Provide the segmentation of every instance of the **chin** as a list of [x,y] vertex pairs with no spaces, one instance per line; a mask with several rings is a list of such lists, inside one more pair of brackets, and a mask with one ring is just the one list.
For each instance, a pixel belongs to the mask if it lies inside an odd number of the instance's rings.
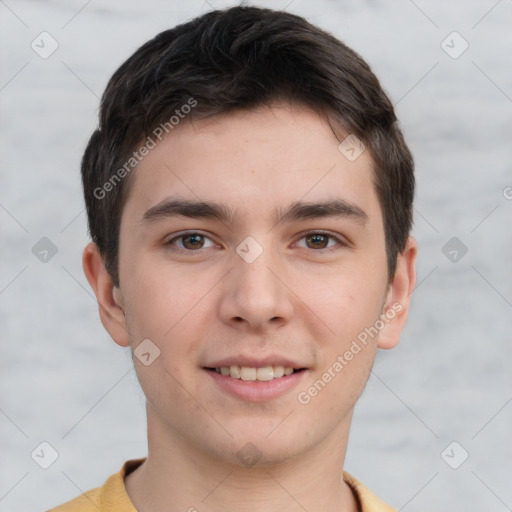
[[290,431],[283,431],[281,436],[276,431],[269,435],[270,430],[265,429],[260,431],[259,433],[249,432],[245,435],[239,434],[234,437],[224,449],[216,450],[215,455],[218,458],[229,464],[249,468],[270,468],[288,462],[297,456],[302,452],[307,450],[307,446],[301,446],[299,440],[290,435]]

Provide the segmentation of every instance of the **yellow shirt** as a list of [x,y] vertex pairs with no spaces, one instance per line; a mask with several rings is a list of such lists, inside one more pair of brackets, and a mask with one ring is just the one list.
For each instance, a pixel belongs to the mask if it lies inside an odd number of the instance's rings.
[[[49,512],[137,512],[126,491],[124,483],[124,477],[143,463],[145,458],[126,461],[121,470],[108,478],[103,486],[90,490],[74,499],[48,511]],[[360,505],[361,512],[396,512],[396,510],[387,505],[362,484],[346,472],[343,472],[344,479],[353,492]]]

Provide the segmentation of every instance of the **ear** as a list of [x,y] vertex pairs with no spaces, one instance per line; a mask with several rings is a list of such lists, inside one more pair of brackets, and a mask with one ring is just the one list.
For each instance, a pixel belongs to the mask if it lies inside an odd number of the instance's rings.
[[110,276],[105,267],[97,245],[91,242],[85,248],[83,252],[82,264],[85,275],[95,294],[98,302],[100,318],[103,325],[112,338],[118,345],[126,347],[129,346],[129,336],[125,318],[123,298],[120,288],[115,287]]
[[414,238],[409,236],[405,249],[397,258],[397,265],[394,277],[390,284],[383,311],[383,318],[384,326],[379,335],[378,344],[379,348],[387,349],[394,348],[398,343],[407,319],[410,305],[410,298],[416,282],[416,269],[415,269],[417,250],[417,244]]

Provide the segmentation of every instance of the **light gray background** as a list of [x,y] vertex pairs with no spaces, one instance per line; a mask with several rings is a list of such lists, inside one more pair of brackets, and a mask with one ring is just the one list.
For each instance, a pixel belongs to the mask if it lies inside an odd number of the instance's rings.
[[[512,111],[512,4],[511,0],[434,1],[288,0],[253,3],[299,13],[343,40],[367,58],[395,103],[404,131],[416,159],[418,185],[414,233],[419,243],[418,286],[414,293],[409,323],[398,348],[378,354],[374,373],[356,409],[345,468],[397,509],[407,511],[512,511],[512,377],[511,366],[512,288],[512,199],[511,145]],[[0,0],[1,62],[0,97],[2,126],[0,207],[1,247],[0,296],[2,343],[0,433],[2,460],[0,467],[0,512],[43,511],[100,484],[129,458],[146,456],[144,399],[134,375],[129,354],[111,341],[99,322],[96,305],[81,268],[81,250],[88,240],[78,165],[87,140],[95,127],[99,98],[111,74],[138,46],[157,33],[214,7],[233,5],[218,1],[28,1]],[[60,453],[57,461],[44,471],[30,456],[42,441],[48,442]],[[31,49],[31,42],[45,30],[60,44],[56,52],[44,60]],[[455,30],[470,44],[468,50],[454,60],[440,45]],[[31,251],[40,238],[47,237],[59,248],[56,255],[44,264]],[[457,263],[449,260],[441,249],[454,236],[469,249]],[[453,441],[459,443],[446,459],[455,464],[467,450],[469,457],[458,469],[451,469],[440,454]],[[460,50],[462,41],[453,36],[446,40],[452,53]]]

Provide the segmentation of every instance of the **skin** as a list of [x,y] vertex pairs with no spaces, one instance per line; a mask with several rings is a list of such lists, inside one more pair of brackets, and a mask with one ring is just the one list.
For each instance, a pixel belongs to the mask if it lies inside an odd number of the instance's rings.
[[[133,351],[144,339],[150,339],[161,352],[149,367],[133,358],[139,381],[147,398],[148,454],[146,462],[126,478],[127,492],[139,511],[227,510],[248,511],[357,511],[357,503],[341,476],[353,408],[368,379],[377,348],[392,348],[397,344],[406,321],[415,278],[416,243],[411,237],[399,258],[395,277],[388,278],[383,219],[372,181],[372,162],[367,150],[352,163],[338,150],[339,142],[324,119],[305,107],[281,103],[199,121],[183,122],[138,164],[123,213],[120,231],[120,288],[114,287],[93,242],[84,249],[83,269],[98,299],[101,321],[116,343]],[[253,355],[282,354],[305,367],[299,386],[274,399],[256,402],[230,396],[216,385],[203,367],[208,362],[241,353]],[[167,198],[215,201],[238,210],[238,221],[229,225],[216,219],[165,217],[149,222],[140,221],[146,211]],[[300,404],[296,394],[309,388],[349,347],[358,334],[374,324],[395,303],[403,308],[308,404]],[[275,208],[284,209],[294,201],[327,201],[339,197],[366,212],[366,222],[350,216],[317,218],[275,223],[271,215]],[[254,262],[248,264],[235,250],[247,236],[252,236],[264,250]],[[236,455],[248,443],[252,443],[261,457],[254,467],[245,466]],[[197,230],[205,239],[175,239],[186,230]],[[305,235],[326,230],[335,238],[308,239]]]

